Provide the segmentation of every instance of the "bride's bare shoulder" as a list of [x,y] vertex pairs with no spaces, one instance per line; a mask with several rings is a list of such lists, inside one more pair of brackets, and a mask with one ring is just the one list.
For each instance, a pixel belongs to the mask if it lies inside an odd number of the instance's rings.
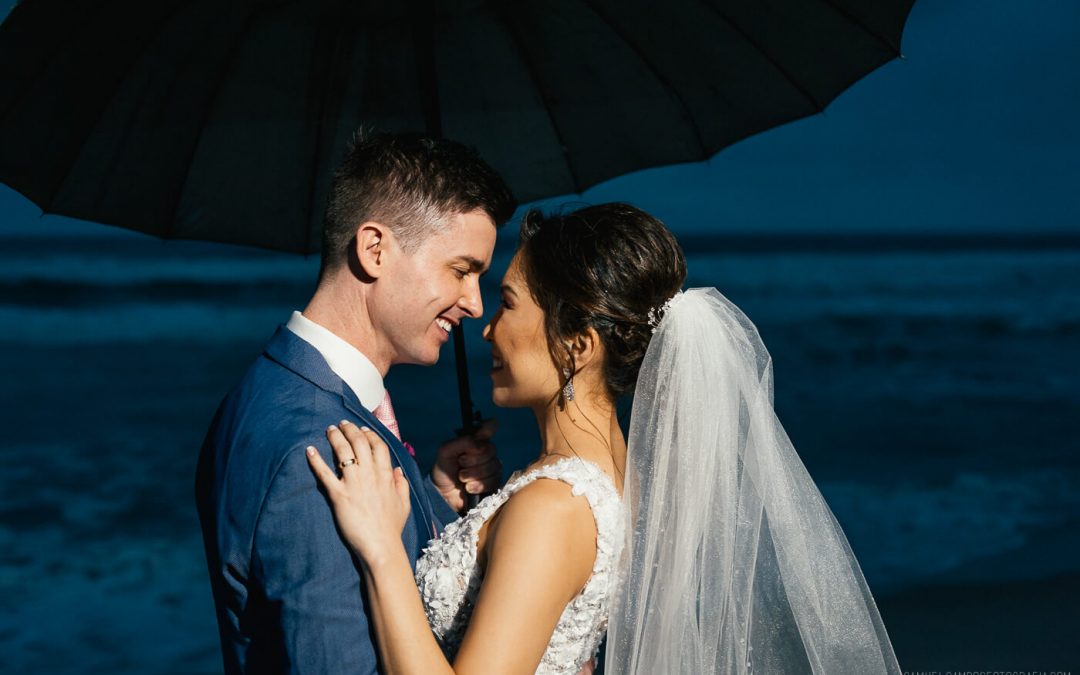
[[568,517],[583,516],[591,522],[592,518],[588,500],[583,496],[573,494],[573,487],[565,481],[551,477],[538,477],[512,494],[503,508],[504,512],[513,511],[526,518],[539,513],[556,514]]
[[527,555],[535,559],[547,559],[547,565],[554,560],[574,578],[579,578],[583,585],[591,572],[596,553],[596,524],[586,497],[573,494],[572,487],[563,481],[551,478],[537,478],[514,493],[503,506],[491,524],[486,543],[490,560]]

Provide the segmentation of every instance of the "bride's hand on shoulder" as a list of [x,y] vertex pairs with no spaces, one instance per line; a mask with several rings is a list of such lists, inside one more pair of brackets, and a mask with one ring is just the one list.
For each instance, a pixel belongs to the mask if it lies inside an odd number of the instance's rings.
[[391,467],[389,448],[375,432],[343,420],[341,425],[328,427],[327,437],[333,449],[334,458],[340,471],[336,472],[328,466],[314,447],[309,446],[306,451],[308,462],[330,503],[336,522],[349,547],[369,567],[379,562],[383,556],[401,545],[401,533],[410,512],[409,485],[400,468]]

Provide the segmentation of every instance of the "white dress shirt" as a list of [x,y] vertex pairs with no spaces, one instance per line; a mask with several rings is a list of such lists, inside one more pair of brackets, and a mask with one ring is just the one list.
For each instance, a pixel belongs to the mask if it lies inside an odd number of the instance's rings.
[[356,395],[365,408],[372,412],[383,401],[385,390],[382,376],[372,362],[361,352],[352,345],[329,330],[305,317],[298,311],[294,311],[286,325],[288,329],[315,348],[324,358],[332,371],[340,377]]

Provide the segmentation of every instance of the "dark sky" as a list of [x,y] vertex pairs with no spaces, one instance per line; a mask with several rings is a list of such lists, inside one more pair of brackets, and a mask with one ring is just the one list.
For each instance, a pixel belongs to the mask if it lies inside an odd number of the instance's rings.
[[[582,196],[589,202],[628,200],[656,213],[679,233],[710,229],[732,232],[878,231],[1017,232],[1077,231],[1080,221],[1080,4],[1078,0],[917,0],[903,39],[904,60],[893,61],[850,88],[822,114],[753,137],[725,150],[708,163],[648,170],[601,185]],[[39,218],[40,210],[6,187],[0,186],[0,232],[81,232],[108,235],[116,230],[51,216]],[[6,15],[12,0],[0,0],[0,12]]]
[[719,153],[707,166],[684,166],[644,172],[620,179],[586,194],[590,200],[601,201],[640,194],[638,201],[680,230],[718,227],[724,230],[813,231],[1041,231],[1080,230],[1080,3],[1075,0],[917,0],[906,27],[902,46],[905,59],[891,62],[854,85],[820,114],[753,137]]

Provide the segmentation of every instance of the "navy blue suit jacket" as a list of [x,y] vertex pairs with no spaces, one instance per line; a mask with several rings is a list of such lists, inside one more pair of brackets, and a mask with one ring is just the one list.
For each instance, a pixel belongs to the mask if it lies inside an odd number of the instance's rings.
[[204,442],[197,469],[196,496],[218,620],[226,673],[376,673],[378,663],[359,571],[336,529],[330,509],[306,461],[305,447],[315,445],[330,465],[334,466],[325,428],[344,419],[375,429],[389,446],[393,465],[401,467],[411,487],[412,509],[401,539],[414,566],[424,544],[456,517],[395,436],[361,405],[353,391],[333,372],[316,349],[283,326],[278,329],[263,352],[219,407]]

